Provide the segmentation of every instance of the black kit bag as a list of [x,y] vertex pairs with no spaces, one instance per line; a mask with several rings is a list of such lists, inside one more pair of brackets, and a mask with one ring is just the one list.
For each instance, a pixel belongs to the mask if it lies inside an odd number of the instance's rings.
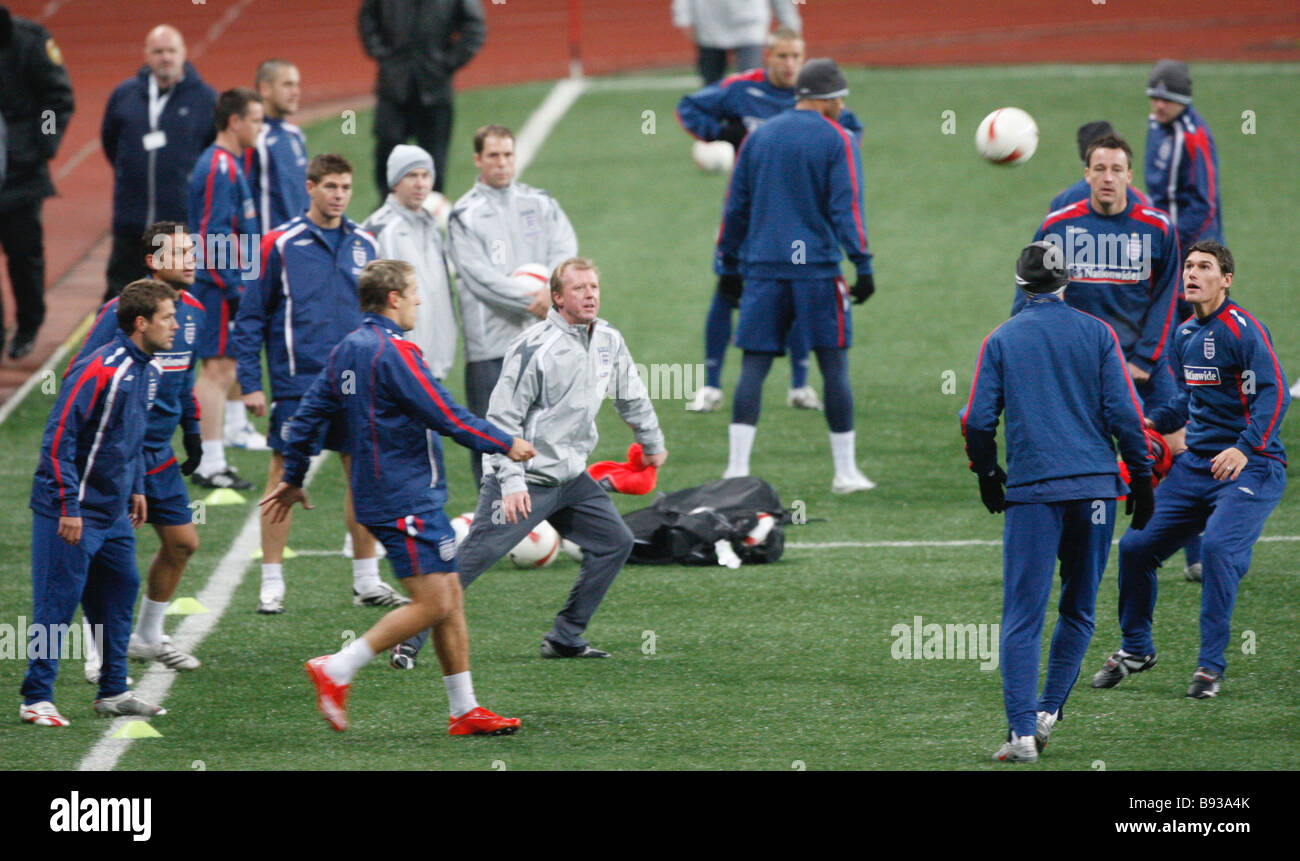
[[[719,565],[716,542],[726,539],[743,564],[774,562],[780,559],[784,548],[783,524],[788,521],[788,513],[783,509],[778,493],[766,482],[753,476],[720,480],[660,496],[650,507],[623,516],[636,541],[629,562],[642,564]],[[747,540],[758,525],[761,513],[771,514],[773,521],[770,529],[760,542]]]

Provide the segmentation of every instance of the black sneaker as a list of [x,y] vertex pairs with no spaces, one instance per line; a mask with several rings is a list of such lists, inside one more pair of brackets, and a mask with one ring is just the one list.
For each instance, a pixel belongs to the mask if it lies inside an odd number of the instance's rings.
[[1192,681],[1186,693],[1186,697],[1193,698],[1213,698],[1219,693],[1221,682],[1221,676],[1213,673],[1204,667],[1199,667],[1194,674]]
[[408,644],[402,642],[391,650],[389,663],[392,668],[400,670],[411,670],[416,668],[418,651]]
[[541,655],[545,658],[610,658],[611,654],[588,645],[577,647],[566,646],[552,642],[548,639],[543,639],[540,648]]
[[224,470],[214,473],[210,476],[206,476],[196,471],[191,476],[191,481],[199,487],[210,489],[228,488],[239,491],[253,490],[253,484],[236,473],[232,467],[227,466]]
[[1091,686],[1098,689],[1111,688],[1117,685],[1125,678],[1131,674],[1141,672],[1149,669],[1156,664],[1157,658],[1155,654],[1143,656],[1130,655],[1120,650],[1110,656],[1101,670],[1094,675],[1091,681]]

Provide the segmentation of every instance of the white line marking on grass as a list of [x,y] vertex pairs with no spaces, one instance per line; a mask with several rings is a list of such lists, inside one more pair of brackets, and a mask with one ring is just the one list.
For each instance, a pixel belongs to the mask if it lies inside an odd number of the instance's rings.
[[[788,549],[890,548],[956,547],[979,546],[1002,546],[1002,540],[971,539],[967,540],[933,541],[875,541],[857,542],[851,541],[829,542],[790,542],[783,545]],[[1255,543],[1300,542],[1300,536],[1263,536]],[[1120,540],[1114,539],[1111,545],[1117,545]]]
[[[194,653],[205,638],[216,628],[252,561],[251,555],[260,542],[259,509],[254,505],[237,536],[201,592],[195,598],[208,609],[209,613],[186,616],[172,636],[173,642],[182,651]],[[138,717],[121,717],[113,720],[103,736],[86,755],[77,768],[81,771],[111,771],[134,740],[113,738],[113,734]],[[133,690],[145,701],[162,705],[178,673],[155,663],[150,665]],[[309,486],[322,465],[329,457],[327,452],[313,459],[304,481],[304,487]],[[163,716],[158,726],[165,736],[168,716]],[[201,667],[197,672],[208,672]]]
[[558,81],[537,109],[529,116],[516,139],[516,173],[521,176],[540,150],[547,137],[569,109],[589,86],[587,80],[582,78],[572,78]]
[[26,380],[13,395],[0,406],[0,424],[3,424],[31,390],[44,378],[47,372],[53,372],[75,345],[79,345],[93,323],[97,312],[90,312],[74,331],[56,350],[45,363]]

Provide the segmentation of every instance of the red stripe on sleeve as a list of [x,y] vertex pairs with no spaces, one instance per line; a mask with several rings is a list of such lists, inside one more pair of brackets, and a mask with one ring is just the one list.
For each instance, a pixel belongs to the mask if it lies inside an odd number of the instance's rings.
[[[1264,327],[1248,311],[1234,304],[1231,309],[1240,312],[1255,324],[1272,361],[1275,385],[1277,392],[1276,400],[1271,421],[1261,438],[1261,444],[1256,447],[1256,451],[1262,451],[1267,444],[1268,439],[1276,424],[1282,407],[1283,395],[1282,376],[1280,370],[1280,366]],[[1230,312],[1221,318],[1224,319],[1230,316]],[[1243,406],[1245,400],[1243,392]],[[1247,409],[1247,418],[1250,413]]]
[[859,185],[852,155],[852,136],[837,123],[823,115],[822,119],[829,123],[841,138],[845,147],[845,155],[848,165],[853,195],[852,204],[854,218],[859,238],[859,251],[866,251],[866,242],[861,213],[859,206]]
[[420,373],[418,365],[413,354],[420,349],[412,343],[400,340],[392,341],[405,365],[432,400],[450,422],[464,431],[489,441],[505,450],[510,448],[490,436],[461,422],[447,406],[424,375]]
[[86,413],[93,410],[95,402],[102,390],[115,373],[115,369],[107,367],[102,363],[102,357],[97,356],[82,372],[64,406],[53,439],[50,452],[56,483],[59,489],[60,508],[62,516],[66,516],[65,484],[61,472],[58,456],[58,451],[62,436],[65,430],[68,413],[78,397],[81,387],[89,381],[94,381],[96,387]]

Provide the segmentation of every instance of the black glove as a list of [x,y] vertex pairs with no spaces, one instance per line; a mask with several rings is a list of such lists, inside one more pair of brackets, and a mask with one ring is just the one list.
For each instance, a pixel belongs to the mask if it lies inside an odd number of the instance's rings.
[[1125,513],[1132,516],[1130,525],[1132,529],[1142,530],[1151,518],[1154,510],[1154,498],[1153,487],[1149,476],[1144,476],[1134,479],[1127,497]]
[[724,125],[717,138],[717,140],[729,142],[738,151],[744,138],[747,136],[747,130],[742,121],[736,118],[729,117],[724,121]]
[[1000,466],[995,465],[987,474],[979,476],[979,483],[981,500],[991,514],[1002,513],[1005,509],[1005,493],[1003,487],[1006,481],[1006,475]]
[[199,466],[202,456],[202,437],[198,434],[184,434],[183,443],[187,459],[180,467],[181,475],[190,476]]
[[726,302],[734,308],[739,307],[743,289],[743,278],[738,275],[720,275],[717,284],[717,292]]
[[874,294],[875,290],[873,275],[869,273],[865,274],[859,273],[856,281],[850,291],[855,304],[862,304]]

